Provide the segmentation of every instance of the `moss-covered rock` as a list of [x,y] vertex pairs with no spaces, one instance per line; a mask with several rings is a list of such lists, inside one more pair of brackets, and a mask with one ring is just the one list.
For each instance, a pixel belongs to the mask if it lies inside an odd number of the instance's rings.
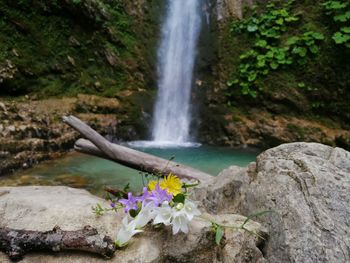
[[9,60],[11,77],[3,78],[1,73],[2,80],[0,94],[13,96],[31,93],[39,94],[43,97],[51,96],[74,95],[78,93],[87,93],[114,96],[121,90],[143,88],[152,82],[152,75],[151,68],[145,58],[150,52],[144,42],[146,35],[140,36],[137,21],[143,14],[139,13],[132,15],[127,12],[127,1],[86,0],[82,1],[73,0],[55,1],[34,1],[30,0],[16,1],[1,0],[0,5],[0,23],[1,27],[0,36],[0,65]]

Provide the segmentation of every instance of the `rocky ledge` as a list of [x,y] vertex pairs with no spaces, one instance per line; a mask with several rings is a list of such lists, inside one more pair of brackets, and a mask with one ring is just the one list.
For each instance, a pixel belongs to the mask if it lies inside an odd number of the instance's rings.
[[14,101],[4,100],[0,101],[0,176],[10,173],[19,169],[23,169],[28,168],[44,160],[55,158],[72,149],[74,142],[80,135],[75,132],[62,122],[62,116],[72,114],[74,114],[86,122],[99,132],[105,136],[109,136],[115,139],[119,138],[124,139],[138,138],[141,134],[136,131],[135,127],[142,131],[138,123],[143,121],[142,116],[141,106],[134,105],[130,108],[130,101],[135,92],[131,91],[120,93],[121,99],[115,98],[106,98],[93,95],[85,95],[81,94],[74,98],[56,98],[41,100],[37,100],[28,96],[22,99]]
[[[223,242],[219,247],[214,244],[214,237],[209,224],[202,221],[193,221],[188,235],[172,235],[168,228],[157,229],[149,228],[143,233],[135,237],[129,246],[117,252],[110,262],[268,262],[276,263],[285,262],[350,262],[350,153],[342,149],[313,143],[295,143],[282,145],[266,151],[257,158],[257,162],[243,168],[233,166],[223,171],[209,186],[196,188],[191,197],[200,205],[202,212],[212,216],[214,220],[231,224],[239,224],[246,218],[237,214],[247,215],[264,210],[271,210],[275,212],[256,218],[261,224],[251,221],[249,228],[265,236],[265,240],[258,240],[255,236],[243,231],[225,230]],[[0,227],[36,230],[50,230],[57,224],[64,230],[77,230],[88,224],[96,228],[102,233],[115,237],[122,215],[112,213],[96,218],[89,208],[99,203],[108,207],[107,202],[82,190],[63,187],[2,187],[0,191]],[[107,262],[91,255],[72,253],[54,254],[32,254],[25,257],[24,262]],[[0,254],[0,262],[8,262],[7,256]]]

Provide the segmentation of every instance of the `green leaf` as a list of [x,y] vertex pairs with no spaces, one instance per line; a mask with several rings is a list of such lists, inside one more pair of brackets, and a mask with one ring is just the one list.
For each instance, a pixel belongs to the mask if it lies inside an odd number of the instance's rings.
[[314,54],[318,53],[319,49],[316,45],[311,46],[309,48],[310,52]]
[[332,38],[336,43],[337,44],[341,44],[345,43],[350,39],[350,35],[344,34],[340,32],[336,32],[333,36]]
[[137,216],[138,213],[139,212],[133,209],[132,209],[130,210],[129,211],[129,215],[134,218]]
[[267,46],[267,41],[265,40],[259,39],[255,44],[255,46],[259,47],[264,48]]
[[262,60],[258,60],[257,66],[258,68],[262,68],[266,65],[265,60],[266,59]]
[[223,230],[220,226],[216,226],[215,241],[217,245],[220,245],[223,235]]
[[180,193],[181,194],[177,194],[173,199],[173,202],[178,203],[184,203],[185,199],[185,195]]
[[267,29],[269,30],[263,31],[262,30],[261,34],[267,37],[272,38],[279,38],[280,36],[280,35],[276,30],[272,29]]
[[247,31],[250,32],[254,32],[258,30],[258,26],[254,24],[250,25],[247,26]]
[[264,75],[268,75],[269,71],[269,69],[266,69],[262,71],[263,76]]
[[287,45],[293,45],[297,43],[300,39],[299,37],[295,36],[288,38],[287,43],[286,41]]
[[273,58],[274,56],[274,52],[270,50],[270,51],[267,52],[266,55],[267,58]]
[[227,81],[227,85],[230,86],[235,85],[233,84],[238,84],[239,80],[238,79],[235,79]]
[[291,58],[287,58],[289,59],[286,59],[285,63],[288,65],[290,65],[294,62],[293,61]]
[[254,98],[258,97],[257,96],[257,92],[252,90],[250,90],[249,93],[250,96]]
[[304,88],[306,86],[305,83],[301,82],[299,83],[298,84],[299,89],[300,88]]
[[350,27],[342,27],[340,30],[345,33],[346,33],[350,34]]
[[339,22],[348,22],[346,21],[350,20],[350,11],[346,12],[346,13],[334,16],[334,21]]
[[275,70],[279,67],[279,64],[274,61],[270,63],[270,67]]
[[284,60],[285,58],[285,53],[283,51],[279,50],[278,51],[275,56],[276,59],[279,60]]
[[299,20],[299,18],[294,16],[289,16],[291,17],[286,17],[285,20],[287,22],[294,22]]
[[249,82],[253,82],[256,78],[257,77],[257,73],[255,72],[251,72],[248,76],[248,80]]
[[302,47],[295,47],[292,51],[293,54],[297,54],[301,57],[305,57],[307,52],[306,48]]
[[242,94],[244,95],[248,95],[250,90],[249,87],[250,86],[246,83],[240,83],[241,89]]
[[276,20],[275,23],[279,25],[283,25],[284,21],[283,18],[280,18]]
[[321,33],[317,32],[313,32],[312,34],[313,38],[317,39],[318,40],[324,40],[324,35]]
[[325,5],[326,9],[331,10],[339,10],[344,9],[347,5],[347,3],[343,3],[339,1],[329,1],[325,3]]

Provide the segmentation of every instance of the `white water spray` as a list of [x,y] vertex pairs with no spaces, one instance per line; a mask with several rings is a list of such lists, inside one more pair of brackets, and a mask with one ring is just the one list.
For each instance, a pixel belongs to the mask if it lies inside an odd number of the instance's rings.
[[186,144],[189,140],[189,131],[191,119],[190,109],[191,95],[191,89],[193,81],[193,73],[197,42],[201,26],[200,4],[201,0],[168,0],[168,7],[165,22],[162,27],[162,37],[160,46],[158,52],[158,71],[159,75],[158,92],[154,113],[154,117],[152,133],[152,140],[158,144]]

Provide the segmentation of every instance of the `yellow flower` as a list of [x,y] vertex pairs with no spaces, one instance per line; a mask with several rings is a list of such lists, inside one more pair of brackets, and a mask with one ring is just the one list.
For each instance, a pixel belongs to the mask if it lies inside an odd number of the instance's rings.
[[153,180],[149,182],[148,185],[148,189],[151,191],[155,189],[157,184],[158,184],[158,181]]
[[180,193],[181,193],[182,187],[182,183],[180,179],[176,176],[170,173],[168,176],[163,179],[164,180],[160,182],[160,188],[162,189],[166,189],[168,193],[173,194],[171,195],[175,196]]

